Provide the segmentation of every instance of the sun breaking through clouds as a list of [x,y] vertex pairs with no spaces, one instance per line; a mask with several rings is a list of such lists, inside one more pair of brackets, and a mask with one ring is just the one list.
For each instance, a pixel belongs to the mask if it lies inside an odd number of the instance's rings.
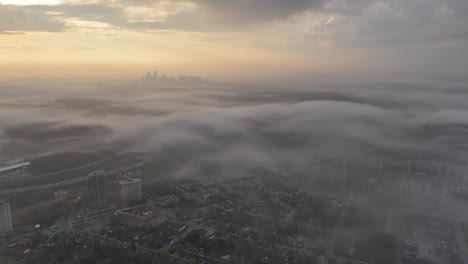
[[[251,78],[263,76],[314,72],[361,73],[413,73],[465,75],[468,63],[468,2],[464,0],[375,0],[294,0],[290,1],[276,0],[99,0],[92,1],[71,0],[2,0],[0,7],[0,59],[1,78],[16,77],[34,77],[34,68],[53,78],[55,65],[61,65],[66,75],[79,76],[106,76],[111,66],[131,77],[138,70],[153,66],[157,66],[169,71],[199,73],[210,77]],[[91,65],[94,71],[87,71]]]

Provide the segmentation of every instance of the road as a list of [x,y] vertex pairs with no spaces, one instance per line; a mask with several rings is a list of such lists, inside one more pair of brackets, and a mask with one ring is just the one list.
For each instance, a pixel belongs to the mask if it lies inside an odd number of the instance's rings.
[[[34,191],[38,190],[42,190],[60,187],[78,183],[83,182],[87,180],[88,176],[87,175],[81,177],[70,179],[65,180],[57,182],[24,187],[7,189],[3,190],[0,190],[1,195],[13,194],[17,193]],[[147,158],[143,161],[138,162],[134,164],[117,169],[106,171],[104,175],[108,176],[138,168],[149,162],[154,161],[155,155]],[[78,169],[80,169],[91,166],[97,163],[91,163],[84,166],[82,166]],[[60,172],[63,173],[68,172],[72,170],[77,170],[78,168],[73,168],[68,170]]]
[[[45,177],[58,175],[88,168],[113,159],[125,153],[118,153],[113,155],[112,155],[90,163],[75,167],[63,170],[47,173],[34,175],[34,177],[40,178],[41,177]],[[26,176],[22,176],[10,177],[2,179],[0,179],[0,182],[9,182],[30,177],[32,176],[30,175]]]

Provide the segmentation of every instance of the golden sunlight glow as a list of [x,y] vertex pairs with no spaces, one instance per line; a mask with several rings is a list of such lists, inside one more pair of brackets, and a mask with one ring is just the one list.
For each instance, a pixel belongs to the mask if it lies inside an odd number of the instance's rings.
[[157,2],[151,6],[133,6],[125,8],[125,13],[129,21],[143,21],[145,22],[160,21],[172,15],[188,12],[193,10],[196,8],[196,4],[181,2],[182,3],[172,2],[168,2],[160,1],[162,2]]
[[136,77],[147,68],[155,68],[174,74],[196,74],[215,79],[220,78],[234,79],[312,71],[333,71],[358,67],[348,65],[353,58],[348,54],[344,56],[336,49],[326,33],[326,27],[333,22],[333,18],[308,15],[299,16],[293,21],[274,22],[259,28],[255,23],[250,25],[226,25],[216,23],[210,11],[190,1],[171,1],[163,0],[154,2],[122,0],[0,0],[4,7],[0,6],[0,79],[17,78],[32,76],[39,77],[94,77],[116,75],[123,77]]

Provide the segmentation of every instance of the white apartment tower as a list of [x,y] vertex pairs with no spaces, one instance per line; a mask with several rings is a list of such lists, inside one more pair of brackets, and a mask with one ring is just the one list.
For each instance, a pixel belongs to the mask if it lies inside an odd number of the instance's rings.
[[142,200],[142,191],[141,180],[137,178],[128,178],[130,179],[124,180],[119,182],[120,192],[120,196],[121,200],[126,201],[138,201]]
[[10,205],[8,201],[0,198],[0,234],[3,234],[13,230],[12,221],[11,216]]

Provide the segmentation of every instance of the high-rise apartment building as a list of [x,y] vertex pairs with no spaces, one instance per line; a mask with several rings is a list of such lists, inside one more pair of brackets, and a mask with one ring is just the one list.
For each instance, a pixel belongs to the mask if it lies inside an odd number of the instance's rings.
[[105,174],[103,171],[97,171],[90,173],[88,176],[88,196],[92,206],[100,208],[105,206],[107,201],[106,193],[106,189]]
[[11,216],[10,203],[6,200],[0,198],[0,234],[4,234],[5,233],[13,230],[12,220]]
[[122,181],[119,182],[120,190],[120,196],[121,200],[126,201],[137,201],[142,200],[142,191],[141,180],[137,178],[129,178],[129,179]]

